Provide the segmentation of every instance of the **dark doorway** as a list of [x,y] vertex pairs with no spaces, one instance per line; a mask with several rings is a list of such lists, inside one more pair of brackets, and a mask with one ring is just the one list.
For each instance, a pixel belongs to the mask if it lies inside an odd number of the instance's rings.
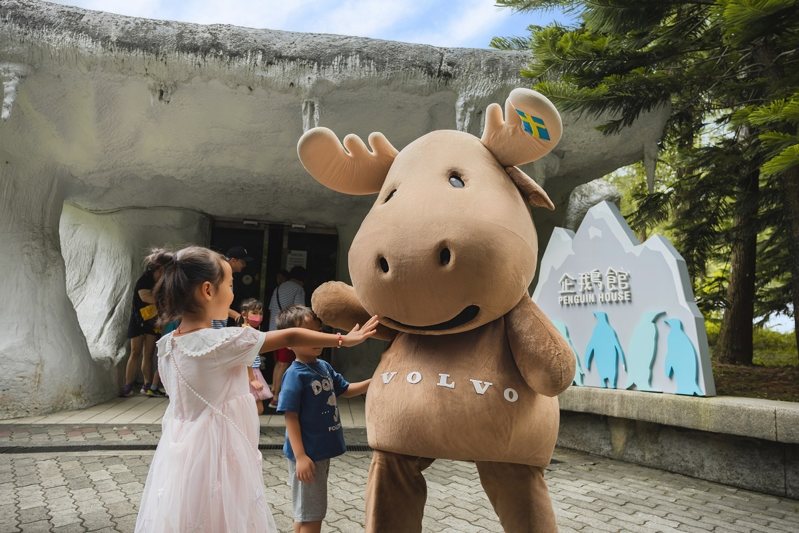
[[310,305],[310,298],[314,290],[324,282],[336,279],[338,242],[338,235],[331,230],[272,224],[269,228],[269,238],[266,274],[266,298],[269,299],[276,285],[276,278],[279,271],[284,269],[289,270],[296,265],[303,266],[307,272],[305,285],[306,305]]
[[323,283],[336,279],[338,236],[334,233],[322,233],[289,228],[287,242],[287,266],[291,267],[289,263],[293,260],[301,260],[305,256],[305,267],[307,271],[305,286],[306,295],[309,303],[311,295],[316,288]]
[[211,242],[211,249],[223,254],[230,248],[234,246],[242,246],[246,248],[249,255],[253,258],[242,272],[234,275],[234,297],[233,308],[238,310],[240,302],[248,298],[254,298],[263,301],[264,297],[263,270],[264,262],[264,243],[265,231],[259,228],[255,229],[243,227],[235,227],[222,223],[216,223],[212,229]]
[[[338,240],[335,230],[326,228],[311,228],[300,225],[274,224],[258,221],[243,221],[216,219],[212,229],[210,248],[223,254],[232,246],[244,246],[253,259],[242,273],[234,275],[234,305],[248,298],[257,298],[267,309],[272,293],[277,285],[276,280],[278,272],[283,269],[289,270],[296,264],[305,267],[307,272],[305,285],[306,305],[310,305],[310,299],[314,290],[324,282],[336,279]],[[274,362],[272,357],[262,357],[262,370],[267,380],[271,381]],[[329,360],[329,354],[327,349],[322,356]],[[265,321],[262,330],[268,329]]]

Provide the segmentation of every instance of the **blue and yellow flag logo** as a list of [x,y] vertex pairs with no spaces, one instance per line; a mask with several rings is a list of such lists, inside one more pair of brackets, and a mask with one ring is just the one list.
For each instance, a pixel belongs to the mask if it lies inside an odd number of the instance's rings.
[[523,128],[526,133],[532,136],[548,141],[550,140],[549,132],[546,128],[544,120],[538,117],[527,114],[524,110],[516,109],[517,114],[520,116]]

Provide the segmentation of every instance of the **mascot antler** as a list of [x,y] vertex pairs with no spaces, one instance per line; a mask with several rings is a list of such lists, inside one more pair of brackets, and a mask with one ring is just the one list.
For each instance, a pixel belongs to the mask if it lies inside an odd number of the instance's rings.
[[520,165],[537,160],[549,153],[558,143],[562,134],[562,124],[560,116],[553,104],[545,97],[539,93],[529,89],[517,88],[512,91],[506,101],[504,119],[501,107],[495,103],[489,105],[486,110],[485,126],[481,141],[492,153],[501,165],[508,167]]
[[365,195],[379,192],[386,176],[398,152],[382,133],[376,132],[370,134],[368,139],[371,151],[357,135],[350,134],[345,137],[342,145],[333,131],[323,127],[316,127],[306,132],[298,142],[298,155],[303,166],[318,182],[335,191],[353,195]]

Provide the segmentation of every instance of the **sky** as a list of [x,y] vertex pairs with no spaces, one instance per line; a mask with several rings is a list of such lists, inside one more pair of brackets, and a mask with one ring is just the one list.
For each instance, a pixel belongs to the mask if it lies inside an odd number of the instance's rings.
[[493,0],[219,0],[49,0],[60,4],[139,17],[207,24],[222,24],[302,32],[340,34],[451,47],[487,48],[492,36],[528,36],[527,25],[545,25],[553,21],[572,23],[575,18],[558,11],[519,13],[507,8],[496,7]]

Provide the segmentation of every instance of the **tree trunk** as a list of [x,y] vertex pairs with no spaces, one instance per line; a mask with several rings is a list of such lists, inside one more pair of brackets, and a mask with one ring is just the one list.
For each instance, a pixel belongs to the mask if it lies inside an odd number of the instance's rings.
[[788,240],[789,246],[791,277],[791,290],[793,309],[795,343],[799,350],[799,167],[794,167],[781,176],[781,185],[784,202],[783,206],[786,222],[790,236]]
[[756,251],[758,229],[756,223],[758,207],[759,187],[759,170],[750,170],[740,176],[735,211],[731,257],[731,267],[730,278],[727,290],[727,306],[725,310],[717,344],[715,348],[715,354],[718,360],[725,363],[751,365],[753,356],[753,333]]

